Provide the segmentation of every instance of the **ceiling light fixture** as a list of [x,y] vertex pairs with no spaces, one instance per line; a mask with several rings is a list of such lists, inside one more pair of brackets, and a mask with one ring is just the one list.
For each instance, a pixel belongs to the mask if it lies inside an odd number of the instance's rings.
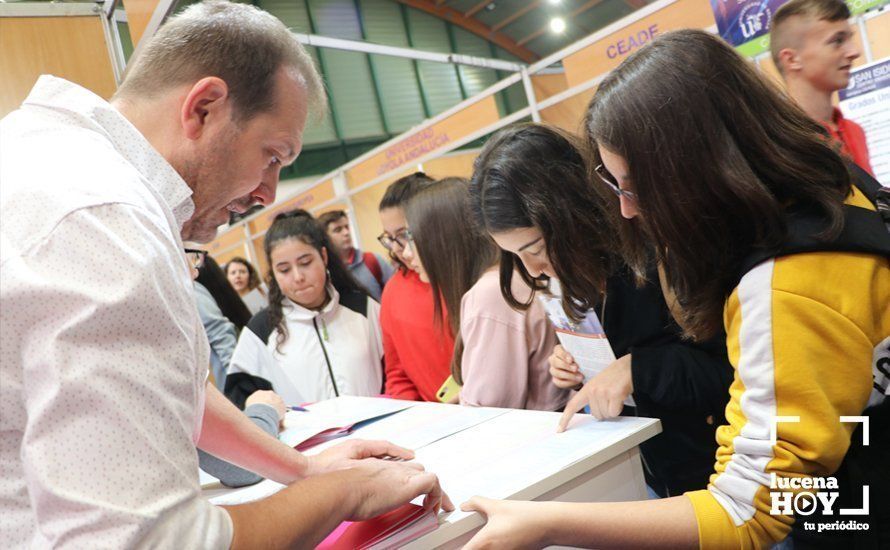
[[549,3],[552,5],[557,5],[561,4],[561,0],[549,0]]
[[566,30],[566,24],[563,18],[557,17],[553,17],[550,22],[550,27],[551,31],[557,34],[561,34]]

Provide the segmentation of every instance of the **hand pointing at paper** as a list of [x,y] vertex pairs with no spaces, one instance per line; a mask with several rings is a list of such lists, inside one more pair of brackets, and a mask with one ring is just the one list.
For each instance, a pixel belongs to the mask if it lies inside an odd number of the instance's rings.
[[633,391],[633,386],[631,370],[631,355],[627,354],[616,360],[584,385],[569,401],[560,420],[557,431],[561,432],[565,430],[574,414],[588,404],[592,415],[600,420],[615,417],[621,414],[624,402]]

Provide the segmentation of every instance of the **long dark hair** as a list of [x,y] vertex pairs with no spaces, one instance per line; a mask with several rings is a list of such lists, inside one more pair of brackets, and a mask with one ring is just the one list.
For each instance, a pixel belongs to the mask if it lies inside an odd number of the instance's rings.
[[[272,265],[271,253],[278,243],[295,238],[313,247],[321,254],[324,249],[327,253],[327,264],[328,280],[341,296],[351,292],[358,292],[367,296],[368,292],[355,279],[332,248],[325,231],[314,217],[305,210],[299,209],[277,215],[265,236],[264,249],[268,264]],[[283,314],[283,304],[285,297],[274,276],[271,266],[268,274],[270,324],[278,329],[276,349],[286,342],[289,336]]]
[[705,338],[716,333],[722,325],[722,311],[742,261],[753,249],[775,247],[787,236],[785,217],[788,207],[813,209],[828,220],[821,237],[829,238],[843,229],[842,203],[851,185],[846,165],[827,142],[825,131],[722,40],[704,31],[685,30],[666,33],[628,58],[601,83],[589,106],[585,122],[589,145],[597,156],[599,145],[625,158],[640,214],[639,225],[647,239],[641,239],[628,224],[620,224],[626,261],[642,270],[640,249],[654,245],[668,285],[676,294],[684,318],[681,324],[692,337]]
[[234,324],[239,331],[248,323],[251,317],[251,313],[237,292],[231,285],[221,267],[211,256],[206,255],[202,266],[198,271],[197,281],[207,289],[219,307],[222,314]]
[[[491,234],[515,229],[537,227],[543,235],[549,260],[559,277],[563,295],[563,304],[567,314],[577,320],[602,297],[606,280],[616,266],[618,240],[612,238],[607,210],[609,205],[589,182],[588,165],[582,147],[575,138],[555,128],[540,124],[525,123],[509,126],[491,137],[475,162],[470,191],[474,218]],[[519,302],[512,293],[511,281],[514,270],[518,271],[528,285],[539,290],[546,288],[546,279],[532,279],[517,255],[507,251],[500,251],[500,286],[505,299],[512,307],[526,309],[531,302]]]
[[224,271],[226,276],[228,277],[229,267],[234,264],[239,264],[244,266],[248,273],[248,289],[251,290],[258,288],[260,285],[260,278],[257,271],[249,261],[241,257],[234,257],[225,264]]
[[[379,205],[378,212],[388,208],[404,208],[408,201],[420,191],[435,181],[426,174],[422,172],[417,172],[403,177],[397,180],[388,186]],[[390,250],[388,254],[390,258],[398,267],[403,274],[407,273],[410,269]]]
[[460,178],[445,178],[431,184],[412,198],[407,205],[406,214],[415,247],[430,281],[434,303],[434,317],[440,327],[444,324],[446,309],[448,314],[448,325],[455,338],[455,351],[452,357],[452,374],[458,383],[462,383],[460,367],[463,345],[460,336],[460,307],[462,297],[497,260],[497,248],[489,237],[473,223],[470,211],[468,181]]

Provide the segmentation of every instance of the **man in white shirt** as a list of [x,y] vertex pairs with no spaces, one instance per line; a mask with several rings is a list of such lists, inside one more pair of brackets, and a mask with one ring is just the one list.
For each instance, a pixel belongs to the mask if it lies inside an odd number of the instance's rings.
[[[212,2],[194,5],[168,22],[141,53],[111,104],[66,80],[42,76],[21,108],[0,121],[0,474],[0,538],[4,546],[135,547],[313,546],[342,520],[371,517],[426,493],[430,502],[444,501],[436,478],[416,465],[361,458],[388,455],[411,459],[411,452],[384,442],[361,442],[342,445],[308,458],[263,433],[207,382],[208,345],[191,293],[182,240],[209,241],[231,212],[274,201],[280,168],[296,159],[309,107],[324,108],[324,89],[309,57],[278,19],[247,5]],[[290,486],[273,497],[249,504],[218,509],[202,499],[198,483],[196,447]]]

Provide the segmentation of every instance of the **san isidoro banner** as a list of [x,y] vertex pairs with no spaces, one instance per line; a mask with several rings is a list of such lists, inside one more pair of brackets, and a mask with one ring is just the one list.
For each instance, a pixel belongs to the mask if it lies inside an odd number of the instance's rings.
[[870,162],[876,179],[884,186],[890,186],[890,108],[890,57],[861,67],[852,71],[848,88],[839,92],[840,107],[845,117],[857,122],[864,130],[869,151]]
[[[749,57],[754,57],[768,50],[770,25],[775,11],[789,0],[710,0],[711,5],[717,25],[719,34],[728,42],[737,48],[740,53]],[[888,0],[846,0],[852,14],[855,15],[888,3]]]

